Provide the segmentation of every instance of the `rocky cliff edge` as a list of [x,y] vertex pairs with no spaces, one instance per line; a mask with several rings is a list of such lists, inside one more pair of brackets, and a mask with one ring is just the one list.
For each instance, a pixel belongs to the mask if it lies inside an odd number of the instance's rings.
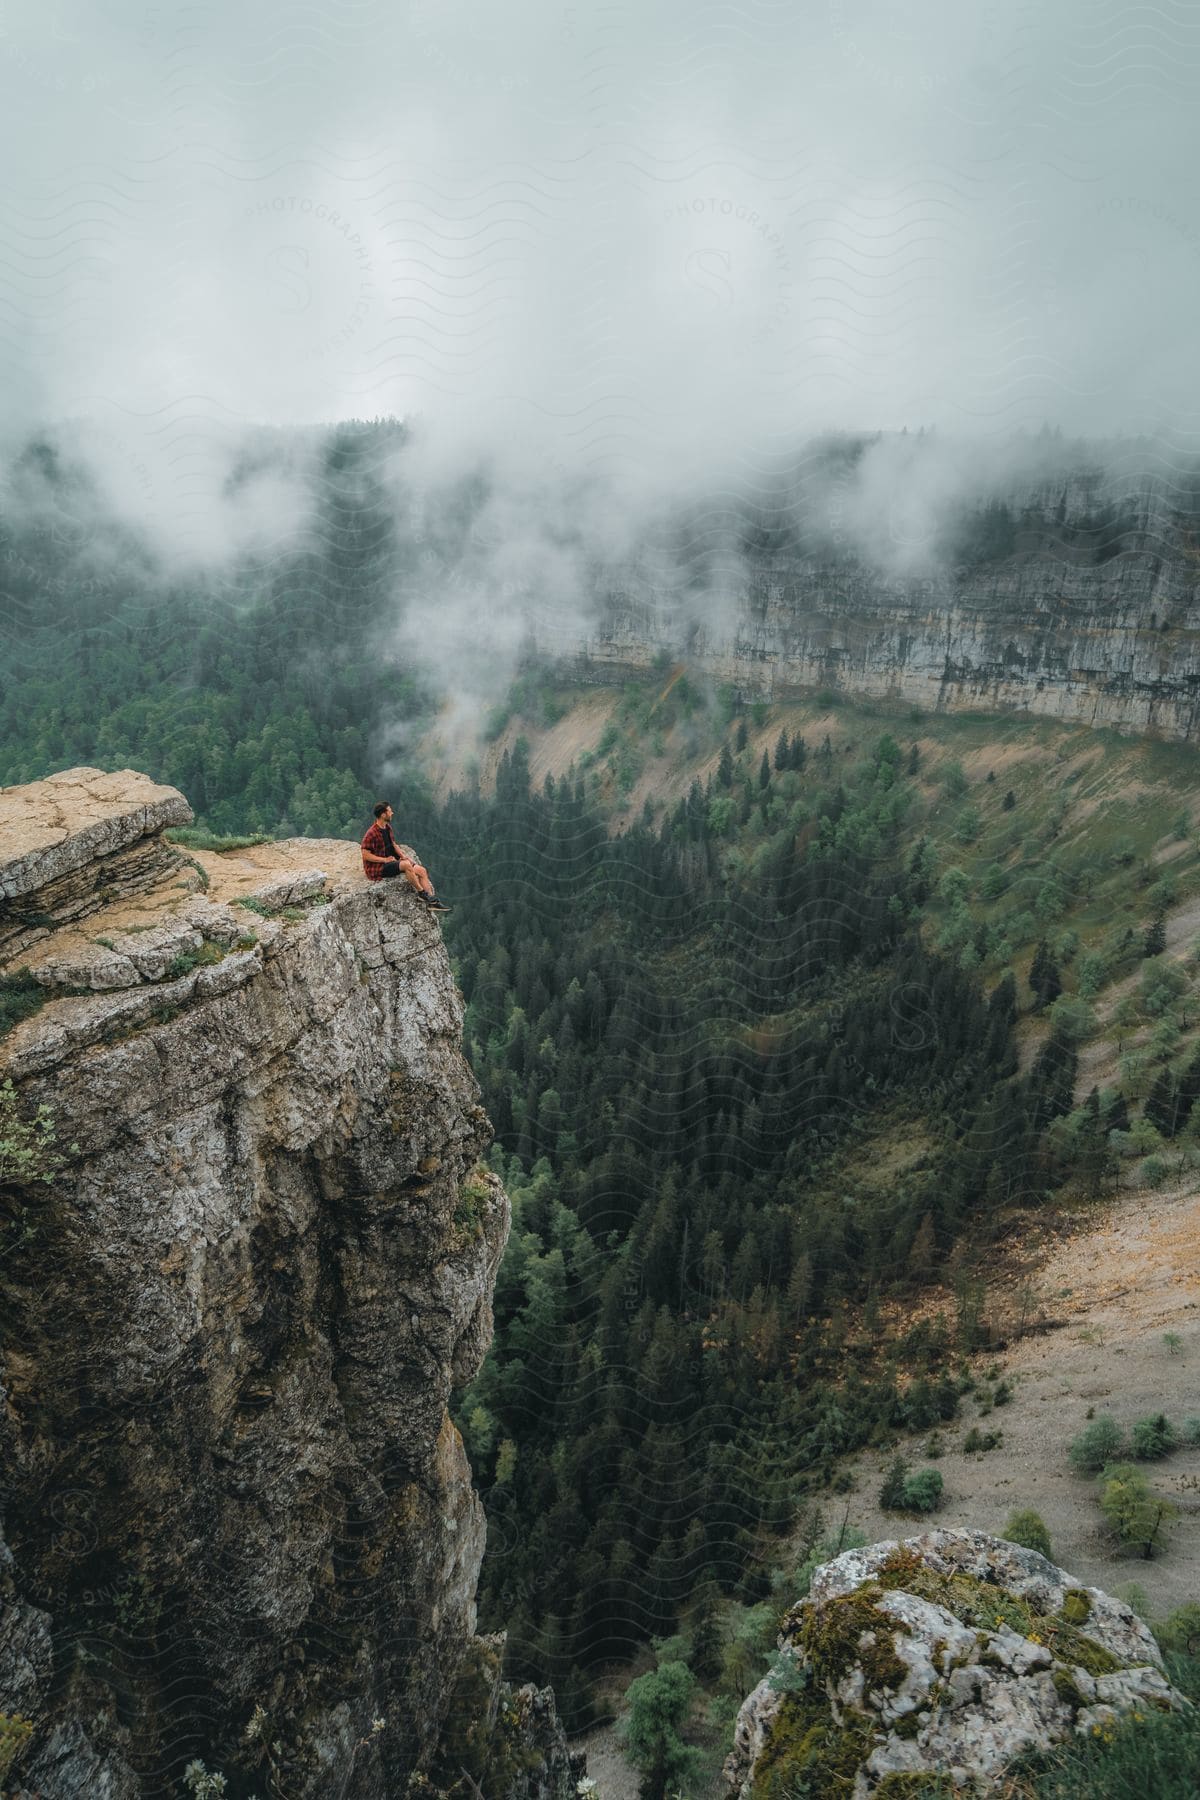
[[476,1370],[491,1337],[490,1297],[510,1218],[503,1188],[477,1161],[491,1134],[461,1048],[461,1006],[437,922],[402,885],[366,883],[354,843],[287,841],[220,855],[172,846],[162,833],[191,819],[185,798],[134,773],[77,769],[0,795],[0,975],[29,1013],[0,1039],[0,1080],[12,1080],[8,1120],[49,1107],[56,1141],[38,1150],[53,1180],[20,1180],[0,1163],[0,1710],[32,1725],[9,1783],[50,1800],[120,1800],[179,1793],[190,1762],[225,1773],[231,1794],[384,1800],[428,1762],[473,1625],[485,1523],[447,1397]]

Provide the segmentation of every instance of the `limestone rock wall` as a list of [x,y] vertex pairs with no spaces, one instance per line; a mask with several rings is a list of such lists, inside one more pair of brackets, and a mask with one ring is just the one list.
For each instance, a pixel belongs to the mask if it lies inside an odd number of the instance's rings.
[[1174,515],[1171,492],[1148,485],[1112,500],[1122,526],[1088,528],[1097,503],[1093,485],[1072,482],[1010,496],[1013,513],[1034,521],[1017,531],[1011,555],[970,568],[932,560],[921,574],[922,546],[900,540],[877,562],[823,554],[732,559],[708,572],[703,590],[690,594],[647,561],[633,563],[610,587],[598,624],[571,665],[578,679],[608,682],[649,668],[663,649],[748,695],[774,698],[826,689],[939,709],[1030,713],[1188,740],[1200,732],[1200,552],[1190,523]]
[[[157,833],[187,808],[177,796],[135,832],[116,819],[108,835],[160,867],[153,891],[113,898],[82,923],[71,893],[55,914],[53,884],[67,876],[86,889],[90,857],[68,843],[43,860],[41,938],[5,966],[66,967],[85,990],[54,997],[0,1041],[0,1075],[15,1079],[22,1116],[49,1105],[65,1165],[49,1184],[0,1187],[0,1711],[19,1712],[35,1729],[12,1779],[43,1800],[132,1800],[176,1793],[193,1758],[227,1775],[230,1794],[385,1800],[429,1759],[474,1618],[485,1521],[446,1399],[477,1368],[491,1337],[490,1295],[508,1227],[508,1199],[477,1161],[491,1134],[461,1048],[461,1006],[437,923],[404,888],[362,880],[355,846],[288,844],[178,865]],[[129,964],[112,991],[86,977],[108,958]],[[143,801],[116,786],[109,803],[125,820]]]

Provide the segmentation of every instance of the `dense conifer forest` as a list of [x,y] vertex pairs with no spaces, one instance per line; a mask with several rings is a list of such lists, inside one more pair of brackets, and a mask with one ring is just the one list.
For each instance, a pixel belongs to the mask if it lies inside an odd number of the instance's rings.
[[[1015,1078],[1012,981],[986,999],[978,976],[923,948],[917,927],[928,892],[920,855],[897,856],[898,828],[908,802],[899,744],[883,733],[854,785],[824,783],[821,757],[809,758],[814,832],[804,844],[788,833],[744,881],[728,878],[717,844],[723,816],[698,786],[655,827],[646,821],[610,837],[580,778],[531,789],[522,745],[503,759],[494,800],[454,796],[432,827],[440,866],[463,901],[446,928],[467,1005],[466,1038],[498,1136],[494,1159],[514,1196],[514,1233],[496,1294],[496,1347],[459,1409],[473,1464],[487,1490],[491,1536],[482,1589],[485,1615],[508,1626],[515,1664],[553,1683],[573,1724],[588,1717],[589,1675],[648,1636],[670,1634],[699,1595],[762,1597],[770,1543],[848,1449],[955,1415],[958,1354],[971,1347],[971,1258],[960,1259],[965,1235],[977,1256],[1003,1224],[1006,1208],[1054,1180],[1043,1129],[1070,1105],[1071,1046],[1058,1043],[1025,1080]],[[929,1150],[900,1182],[844,1182],[837,1173],[845,1150],[883,1118],[928,1121]],[[879,1330],[879,1303],[942,1265],[959,1245],[962,1303],[954,1321],[890,1340]],[[748,830],[766,815],[777,770],[741,792]]]

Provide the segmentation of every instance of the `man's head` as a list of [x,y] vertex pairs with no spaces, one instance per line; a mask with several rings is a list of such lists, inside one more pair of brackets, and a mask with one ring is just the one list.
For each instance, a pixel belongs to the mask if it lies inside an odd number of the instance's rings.
[[389,823],[393,816],[392,806],[386,802],[380,802],[374,806],[374,819],[380,823]]

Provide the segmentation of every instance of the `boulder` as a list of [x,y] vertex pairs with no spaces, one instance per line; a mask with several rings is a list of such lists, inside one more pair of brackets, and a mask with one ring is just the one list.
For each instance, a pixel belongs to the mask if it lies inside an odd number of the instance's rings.
[[844,1553],[815,1572],[809,1597],[782,1620],[779,1661],[742,1706],[724,1775],[741,1800],[781,1800],[791,1790],[848,1794],[857,1800],[909,1791],[922,1776],[940,1774],[966,1793],[994,1793],[1001,1772],[1021,1754],[1060,1742],[1131,1712],[1188,1705],[1169,1683],[1152,1633],[1130,1608],[1097,1589],[1087,1588],[1038,1553],[977,1532],[939,1530]]
[[0,789],[0,898],[13,899],[43,888],[170,826],[190,823],[194,814],[182,794],[130,769],[112,773],[79,766],[29,784]]
[[[162,839],[165,827],[191,822],[193,812],[182,794],[129,769],[110,774],[87,766],[63,771],[31,784],[0,789],[0,962],[12,961],[57,928],[100,910],[114,900],[151,891],[183,865],[183,856]],[[108,987],[125,985],[128,972],[112,964],[99,964],[69,985]]]

